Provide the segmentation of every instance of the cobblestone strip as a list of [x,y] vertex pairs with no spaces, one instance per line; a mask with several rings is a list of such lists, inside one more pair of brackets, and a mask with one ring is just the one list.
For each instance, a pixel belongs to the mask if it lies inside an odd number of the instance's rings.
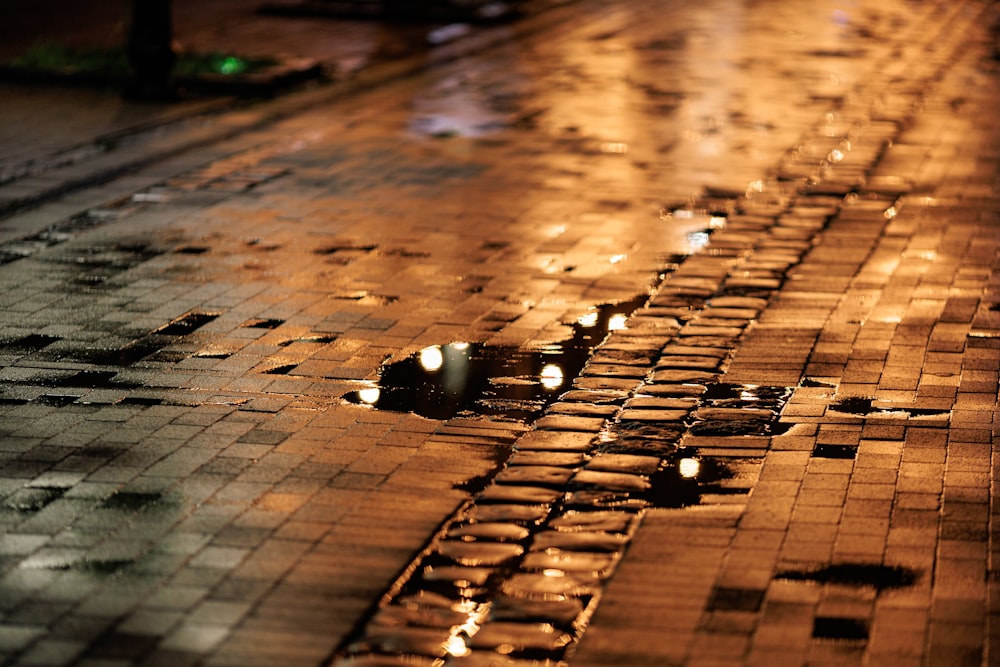
[[[386,595],[371,620],[334,659],[335,665],[432,664],[556,664],[572,656],[608,581],[649,508],[701,505],[701,509],[670,538],[682,538],[691,570],[677,569],[678,594],[692,596],[691,613],[671,621],[681,636],[694,637],[705,606],[720,618],[758,610],[774,570],[772,561],[722,561],[718,549],[701,550],[698,544],[729,544],[740,516],[748,527],[754,520],[744,497],[750,486],[763,497],[784,504],[782,480],[761,469],[785,397],[804,375],[802,352],[813,348],[816,332],[786,335],[787,360],[773,360],[774,341],[767,341],[767,359],[756,365],[747,385],[718,382],[739,342],[789,272],[811,250],[814,239],[833,219],[854,221],[849,233],[866,232],[856,246],[865,248],[897,214],[899,184],[867,179],[919,101],[922,86],[902,91],[897,99],[873,84],[839,113],[832,115],[783,162],[773,182],[753,184],[746,200],[706,201],[706,235],[725,222],[706,248],[669,273],[651,300],[603,343],[569,392],[521,440],[505,468],[445,527]],[[630,643],[647,637],[642,627],[618,629],[613,649],[600,653],[599,665],[621,658]],[[681,661],[690,645],[682,640],[665,648],[664,661]],[[924,68],[923,87],[948,65],[947,56]],[[717,657],[741,654],[738,641],[708,651]],[[737,479],[721,485],[706,472],[714,467]],[[831,612],[832,634],[845,631]],[[641,588],[628,598],[643,606]],[[844,261],[855,269],[866,257]],[[852,194],[865,182],[865,198]],[[681,209],[664,215],[698,215]],[[719,570],[731,573],[717,584]]]

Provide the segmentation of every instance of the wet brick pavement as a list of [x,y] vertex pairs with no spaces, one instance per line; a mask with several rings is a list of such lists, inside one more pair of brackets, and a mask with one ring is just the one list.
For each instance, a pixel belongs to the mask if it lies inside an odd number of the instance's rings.
[[[989,664],[992,633],[992,459],[998,382],[996,71],[983,28],[995,7],[972,1],[811,13],[795,2],[771,11],[654,3],[639,9],[578,2],[547,32],[157,162],[139,173],[3,221],[0,488],[0,653],[9,664],[486,664]],[[383,361],[459,340],[526,347],[559,341],[595,306],[650,293],[650,300],[605,340],[573,386],[533,424],[465,415],[441,421],[347,404],[340,396],[370,384]],[[664,34],[666,16],[685,26]]]

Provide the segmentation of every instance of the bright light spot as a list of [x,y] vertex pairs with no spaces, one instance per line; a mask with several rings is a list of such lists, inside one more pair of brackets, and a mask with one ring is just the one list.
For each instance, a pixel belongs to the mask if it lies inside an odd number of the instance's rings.
[[627,259],[627,254],[615,254],[610,259],[610,263],[615,264],[619,263]]
[[711,229],[720,229],[726,226],[726,218],[722,216],[711,216],[709,221],[709,225]]
[[689,219],[694,217],[694,211],[685,209],[680,209],[673,211],[673,215],[679,218]]
[[888,220],[892,220],[897,216],[898,212],[895,206],[892,206],[886,209],[884,213],[884,217]]
[[565,571],[557,569],[552,568],[548,569],[544,569],[542,572],[543,576],[557,578],[566,576]]
[[678,466],[679,473],[683,478],[690,479],[696,478],[700,472],[700,460],[693,458],[684,458],[679,461]]
[[245,62],[237,57],[231,56],[227,56],[219,63],[219,72],[225,75],[229,75],[238,73],[245,69]]
[[615,314],[609,319],[608,328],[609,331],[614,331],[626,329],[627,320],[627,316],[623,314]]
[[834,162],[839,162],[843,160],[845,156],[844,152],[838,149],[833,149],[830,153],[828,157],[829,161]]
[[471,654],[471,651],[462,638],[458,636],[451,636],[445,642],[443,647],[448,654],[455,657],[463,657]]
[[694,253],[708,245],[710,238],[709,234],[705,232],[693,232],[686,235],[690,253]]
[[549,230],[548,235],[551,237],[557,237],[563,235],[567,230],[567,225],[553,225]]
[[496,652],[502,655],[508,655],[514,652],[517,648],[513,645],[508,643],[499,644],[495,649]]
[[376,387],[363,389],[357,392],[358,398],[363,402],[370,405],[373,405],[377,403],[380,397],[380,389]]
[[585,314],[580,316],[577,321],[579,325],[583,327],[588,328],[595,326],[598,322],[599,316],[597,312],[589,312]]
[[431,346],[421,350],[419,354],[419,361],[421,365],[426,371],[431,372],[437,371],[442,367],[444,360],[443,354],[440,346]]
[[609,154],[625,154],[628,150],[628,145],[624,143],[614,142],[610,142],[601,144],[601,152]]
[[751,196],[754,193],[760,193],[764,192],[765,188],[765,183],[761,180],[756,180],[749,183],[746,190],[747,196]]
[[540,376],[540,381],[543,387],[550,390],[560,387],[564,381],[564,372],[560,367],[554,364],[548,364],[542,368]]
[[925,251],[918,254],[919,258],[925,260],[930,261],[934,261],[937,257],[937,253],[933,251]]
[[454,342],[449,345],[452,349],[460,351],[465,351],[470,347],[470,343],[460,342]]

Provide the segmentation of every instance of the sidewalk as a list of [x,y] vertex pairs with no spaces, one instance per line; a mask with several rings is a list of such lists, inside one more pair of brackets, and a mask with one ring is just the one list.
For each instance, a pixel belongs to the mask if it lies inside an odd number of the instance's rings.
[[[553,9],[552,21],[474,56],[305,107],[294,99],[282,113],[220,113],[216,122],[235,129],[181,150],[161,136],[157,161],[0,223],[0,662],[12,665],[602,666],[607,665],[986,665],[995,663],[992,514],[1000,333],[995,272],[1000,244],[998,73],[984,25],[997,8],[986,2],[865,3],[856,14],[809,12],[805,2],[732,13],[729,1],[621,3],[580,1]],[[376,387],[387,364],[486,346],[505,362],[530,349],[544,354],[638,295],[649,299],[602,341],[578,377],[539,372],[560,394],[541,417],[522,422],[467,411],[442,419],[372,408],[347,397]],[[489,377],[495,385],[530,386],[530,369]],[[450,385],[472,382],[443,365]]]

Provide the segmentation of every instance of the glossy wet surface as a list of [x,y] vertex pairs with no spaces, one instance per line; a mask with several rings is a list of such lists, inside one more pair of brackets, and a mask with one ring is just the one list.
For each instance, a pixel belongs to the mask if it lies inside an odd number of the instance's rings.
[[[915,104],[952,61],[935,59],[963,41],[976,3],[870,3],[838,10],[807,3],[578,3],[561,6],[543,28],[510,26],[495,48],[289,114],[285,120],[158,162],[154,169],[2,224],[0,339],[0,527],[0,657],[13,663],[356,664],[575,660],[582,665],[626,664],[632,648],[657,665],[755,654],[757,661],[828,657],[829,640],[850,642],[850,660],[894,655],[893,633],[941,657],[940,632],[984,599],[966,574],[980,572],[989,473],[973,450],[989,442],[980,417],[995,405],[994,304],[985,305],[992,247],[968,199],[922,197],[905,168],[935,163]],[[933,319],[939,318],[919,385],[903,364]],[[960,601],[929,614],[932,586]],[[960,220],[937,237],[914,230],[930,221]],[[970,102],[952,94],[950,119]]]

